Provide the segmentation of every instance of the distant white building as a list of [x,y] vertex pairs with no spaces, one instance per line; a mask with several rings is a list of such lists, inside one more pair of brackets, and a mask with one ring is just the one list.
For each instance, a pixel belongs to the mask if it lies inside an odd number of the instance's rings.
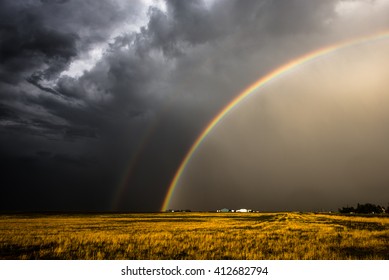
[[223,208],[219,210],[216,211],[218,212],[221,213],[219,212],[224,213],[231,212],[231,210],[227,208]]
[[252,212],[252,210],[250,209],[239,209],[235,211],[238,212],[243,213]]

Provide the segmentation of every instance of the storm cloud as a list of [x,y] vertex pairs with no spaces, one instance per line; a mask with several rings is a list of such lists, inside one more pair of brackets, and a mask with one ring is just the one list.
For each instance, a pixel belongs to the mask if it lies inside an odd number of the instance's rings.
[[389,23],[387,17],[389,6],[385,1],[315,1],[301,0],[279,1],[196,0],[190,1],[171,0],[167,1],[75,1],[2,0],[0,4],[0,106],[1,210],[98,210],[149,211],[159,210],[173,176],[192,143],[206,125],[225,105],[248,85],[271,70],[298,56],[326,45],[388,29]]

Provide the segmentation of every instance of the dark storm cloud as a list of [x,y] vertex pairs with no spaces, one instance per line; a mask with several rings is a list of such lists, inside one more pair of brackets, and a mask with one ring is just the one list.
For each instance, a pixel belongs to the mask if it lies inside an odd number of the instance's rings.
[[[61,72],[69,63],[71,59],[77,55],[76,43],[79,38],[77,34],[68,32],[64,29],[53,26],[45,22],[43,18],[45,11],[34,11],[37,7],[25,5],[18,5],[19,1],[16,1],[10,4],[3,1],[1,7],[1,11],[2,22],[0,28],[0,32],[2,39],[0,47],[2,70],[6,72],[9,76],[14,76],[13,80],[17,82],[16,78],[23,79],[23,74],[31,73],[49,79]],[[44,71],[39,70],[44,65],[48,65]]]
[[[172,176],[187,150],[203,127],[226,103],[251,82],[275,67],[305,52],[347,37],[350,32],[344,22],[348,21],[364,27],[366,32],[385,27],[385,6],[380,6],[380,12],[369,15],[363,20],[340,14],[337,9],[340,2],[345,2],[347,11],[350,1],[310,1],[306,0],[276,1],[188,1],[172,0],[163,2],[164,10],[157,5],[147,8],[142,1],[75,1],[0,1],[0,119],[2,167],[8,175],[3,180],[7,193],[4,199],[17,197],[17,193],[27,188],[37,188],[37,196],[31,191],[27,192],[38,209],[92,209],[109,210],[119,184],[126,190],[116,207],[123,210],[158,210]],[[77,63],[85,61],[95,49],[100,49],[101,56],[94,58],[93,65],[77,75],[72,74]],[[26,197],[12,207],[7,203],[4,209],[33,208]],[[64,179],[55,187],[64,199],[55,196],[54,181]],[[129,162],[131,167],[129,178],[125,179]],[[23,175],[16,180],[16,173]]]
[[108,40],[112,32],[121,21],[133,18],[137,11],[138,2],[132,2],[130,11],[127,5],[121,6],[112,1],[1,1],[0,6],[0,15],[2,19],[0,25],[1,42],[0,47],[0,60],[2,64],[2,81],[10,83],[17,83],[25,79],[33,81],[35,85],[39,84],[41,79],[51,80],[57,77],[62,71],[66,70],[71,62],[94,44]]
[[[71,115],[83,115],[95,114],[93,107],[83,103],[84,96],[75,96],[68,92],[61,92],[61,87],[55,84],[59,74],[68,68],[71,62],[76,59],[95,44],[108,41],[112,32],[120,22],[135,17],[139,3],[133,1],[129,10],[127,5],[121,5],[112,1],[1,1],[0,6],[0,15],[2,19],[0,25],[0,33],[1,39],[0,46],[1,76],[0,93],[3,101],[7,101],[8,110],[14,110],[14,115],[19,113],[20,109],[34,106],[41,106],[46,112],[44,117],[56,116],[63,119],[63,123],[69,120],[74,124],[81,119],[73,120]],[[56,96],[50,97],[45,95],[44,92]],[[84,106],[81,110],[80,106],[81,102]],[[36,88],[31,88],[28,84],[32,85]]]
[[[100,166],[99,151],[96,156],[89,156],[92,145],[95,150],[100,150],[97,139],[101,134],[100,129],[107,112],[98,100],[101,96],[89,96],[87,90],[95,85],[90,85],[86,88],[75,86],[79,91],[63,91],[63,79],[57,80],[62,72],[66,70],[73,61],[80,59],[97,44],[105,44],[123,23],[137,19],[140,2],[106,1],[0,1],[0,98],[0,118],[2,175],[2,209],[22,210],[79,209],[106,209],[109,203],[98,198],[99,202],[88,203],[87,197],[94,192],[97,197],[104,197],[100,186],[109,186],[110,176],[104,174],[104,166]],[[50,156],[42,157],[42,150]],[[54,193],[63,194],[62,198]]]

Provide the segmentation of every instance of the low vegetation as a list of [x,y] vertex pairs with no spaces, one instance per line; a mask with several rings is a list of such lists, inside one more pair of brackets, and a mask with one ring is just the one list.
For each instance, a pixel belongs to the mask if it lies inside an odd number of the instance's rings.
[[385,215],[353,215],[298,213],[158,213],[154,214],[116,214],[72,215],[0,215],[0,259],[6,259],[389,259],[389,217]]
[[348,207],[343,207],[340,209],[339,210],[340,213],[349,213],[368,214],[374,214],[389,213],[389,205],[387,209],[386,209],[382,206],[369,203],[364,204],[360,204],[358,203],[356,208],[347,206]]

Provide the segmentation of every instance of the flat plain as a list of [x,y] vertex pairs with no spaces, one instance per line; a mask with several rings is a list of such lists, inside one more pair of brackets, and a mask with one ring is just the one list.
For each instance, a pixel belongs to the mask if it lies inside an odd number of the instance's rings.
[[0,259],[165,259],[209,259],[236,259],[303,260],[307,259],[320,260],[367,259],[389,259],[389,215],[347,215],[316,213],[194,213],[190,213],[94,214],[24,214],[0,215]]

